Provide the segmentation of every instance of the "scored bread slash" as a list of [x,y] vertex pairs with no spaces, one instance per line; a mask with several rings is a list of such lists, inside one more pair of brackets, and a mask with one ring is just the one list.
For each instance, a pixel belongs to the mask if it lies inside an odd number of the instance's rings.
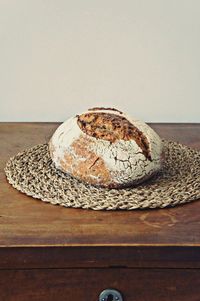
[[88,109],[88,111],[93,111],[106,110],[120,112],[118,113],[122,114],[124,113],[118,110],[119,109],[111,108],[97,107],[92,108]]
[[97,186],[111,188],[116,188],[125,187],[138,184],[149,178],[160,170],[162,166],[162,141],[155,131],[145,123],[141,121],[135,120],[118,110],[113,108],[100,108],[96,107],[89,110],[69,119],[59,126],[48,143],[51,157],[56,167],[61,170],[75,177],[84,182]]
[[142,150],[143,154],[151,161],[151,156],[148,141],[144,134],[125,118],[126,117],[115,115],[116,114],[94,112],[92,113],[86,113],[81,115],[77,115],[78,120],[77,121],[79,126],[86,134],[99,139],[107,140],[113,143],[114,142],[121,139],[126,141],[129,140],[134,139],[135,141]]

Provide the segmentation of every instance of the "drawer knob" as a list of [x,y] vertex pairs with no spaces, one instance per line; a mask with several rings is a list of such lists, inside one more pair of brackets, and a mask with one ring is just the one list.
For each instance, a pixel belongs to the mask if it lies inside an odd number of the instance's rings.
[[123,301],[123,298],[120,292],[114,289],[104,289],[106,290],[102,291],[99,297],[99,301]]

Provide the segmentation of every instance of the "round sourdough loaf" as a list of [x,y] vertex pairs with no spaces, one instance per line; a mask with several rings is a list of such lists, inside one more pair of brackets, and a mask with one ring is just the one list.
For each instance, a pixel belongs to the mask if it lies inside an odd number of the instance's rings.
[[145,123],[138,120],[133,119],[127,115],[113,108],[92,108],[87,111],[69,119],[59,126],[49,141],[49,145],[50,155],[57,169],[69,174],[74,177],[86,183],[101,187],[114,188],[126,187],[138,184],[142,182],[160,170],[162,163],[162,141],[155,131]]

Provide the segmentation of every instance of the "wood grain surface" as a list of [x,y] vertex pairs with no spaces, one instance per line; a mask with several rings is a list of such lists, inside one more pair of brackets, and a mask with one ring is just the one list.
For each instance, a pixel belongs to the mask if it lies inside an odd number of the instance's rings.
[[[41,301],[86,300],[97,301],[100,293],[103,289],[111,287],[121,291],[125,301],[139,301],[143,300],[154,301],[189,301],[199,301],[200,291],[200,202],[198,201],[173,208],[163,209],[152,209],[129,211],[100,211],[66,208],[45,203],[27,196],[17,191],[8,184],[3,169],[9,157],[24,149],[39,143],[47,142],[58,125],[54,123],[0,123],[0,253],[0,301],[25,301],[30,300]],[[150,124],[163,137],[200,149],[200,124]]]
[[[115,246],[140,246],[144,245],[175,246],[195,246],[200,245],[200,202],[197,201],[173,208],[165,209],[158,209],[127,211],[97,211],[71,208],[67,208],[42,202],[19,192],[9,185],[6,179],[3,169],[9,157],[24,149],[35,145],[35,144],[47,142],[58,125],[54,123],[0,123],[0,139],[1,143],[0,154],[0,246],[74,246],[92,245]],[[196,124],[152,124],[151,126],[163,137],[180,142],[195,148],[200,149],[200,125]]]
[[56,301],[72,301],[98,301],[100,292],[107,288],[113,288],[118,290],[122,293],[124,301],[199,301],[200,291],[200,283],[199,270],[195,269],[121,269],[46,269],[44,270],[38,269],[32,270],[24,270],[0,271],[0,289],[1,293],[0,297],[2,301]]

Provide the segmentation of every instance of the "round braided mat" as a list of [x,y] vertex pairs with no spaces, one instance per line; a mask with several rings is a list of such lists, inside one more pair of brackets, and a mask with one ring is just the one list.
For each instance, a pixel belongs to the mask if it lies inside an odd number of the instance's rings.
[[113,189],[97,188],[93,186],[85,184],[74,178],[56,169],[50,157],[47,144],[40,144],[24,151],[9,159],[5,168],[5,173],[10,184],[18,190],[31,196],[53,204],[59,204],[63,206],[99,210],[110,210],[123,209],[128,210],[150,208],[173,206],[199,199],[200,197],[200,152],[175,142],[163,140],[165,156],[165,161],[162,169],[158,174],[142,184],[136,187],[117,189]]

